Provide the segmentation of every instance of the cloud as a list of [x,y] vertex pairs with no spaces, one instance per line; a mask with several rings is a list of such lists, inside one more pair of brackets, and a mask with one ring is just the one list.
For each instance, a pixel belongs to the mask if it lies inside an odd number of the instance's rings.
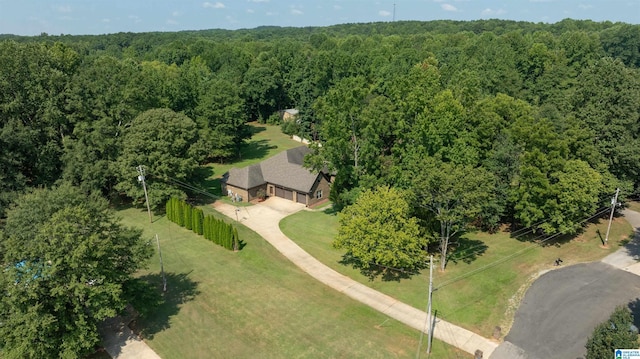
[[252,9],[247,9],[246,12],[252,14],[256,12]]
[[260,3],[266,3],[270,1],[268,0],[248,0],[249,2]]
[[172,14],[173,17],[177,17],[181,15],[181,12],[179,11],[173,11]]
[[111,19],[107,18],[103,18],[101,21],[101,22],[106,23],[110,23],[111,21]]
[[578,7],[583,10],[588,10],[594,8],[594,6],[590,4],[579,4],[579,6]]
[[204,8],[208,8],[221,9],[225,8],[225,6],[223,3],[219,2],[212,3],[207,1],[202,4]]
[[172,19],[169,19],[165,22],[169,25],[178,25],[178,22],[176,20]]
[[456,12],[459,10],[456,7],[450,4],[446,3],[445,3],[441,5],[441,8],[446,11]]
[[295,9],[291,9],[291,14],[294,15],[302,15],[304,14],[303,11],[293,8]]
[[342,6],[338,5],[333,5],[333,9],[336,10],[341,10],[342,8]]
[[492,16],[505,14],[507,12],[503,9],[499,9],[495,10],[490,8],[487,8],[481,11],[481,13],[482,16]]
[[378,13],[380,16],[387,17],[391,15],[391,12],[384,10],[382,10]]
[[555,0],[529,0],[529,1],[535,3],[548,2],[552,2]]
[[57,7],[57,11],[61,13],[71,13],[72,11],[72,9],[70,5],[62,5]]
[[140,23],[142,21],[139,16],[133,15],[129,15],[128,18],[136,23]]

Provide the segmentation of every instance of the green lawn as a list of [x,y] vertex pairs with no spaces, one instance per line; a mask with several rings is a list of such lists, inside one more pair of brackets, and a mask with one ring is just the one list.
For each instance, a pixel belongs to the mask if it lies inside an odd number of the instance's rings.
[[[440,317],[467,328],[486,337],[492,337],[495,326],[500,326],[503,333],[507,333],[520,300],[528,286],[541,270],[554,269],[553,263],[556,258],[562,258],[565,266],[575,263],[597,260],[616,250],[622,240],[626,240],[632,232],[630,225],[619,217],[612,226],[609,249],[601,248],[597,230],[604,236],[607,223],[602,221],[596,225],[591,225],[579,236],[571,240],[558,241],[542,247],[510,237],[509,233],[503,232],[491,235],[484,233],[469,233],[466,239],[475,250],[481,250],[475,258],[471,257],[464,260],[450,261],[445,272],[434,271],[434,283],[436,287],[446,284],[434,292],[434,307]],[[344,251],[335,249],[330,245],[338,227],[337,217],[329,211],[302,211],[284,219],[280,225],[284,233],[312,255],[335,270],[424,311],[427,303],[426,296],[428,289],[428,269],[416,276],[398,281],[370,280],[358,271],[340,263]],[[522,254],[500,263],[495,262],[523,250]],[[446,283],[478,270],[477,274],[447,284]]]
[[629,209],[638,212],[640,212],[640,202],[635,201],[631,201],[627,203]]
[[[241,252],[232,253],[160,217],[149,225],[146,213],[139,209],[129,208],[118,211],[124,224],[143,228],[145,237],[150,239],[158,233],[169,287],[165,302],[151,317],[139,321],[138,326],[149,345],[164,359],[178,358],[415,358],[420,333],[319,283],[298,269],[259,236],[242,225],[238,226],[239,233],[246,246]],[[471,357],[436,340],[432,357],[439,358],[453,357],[466,358]],[[150,260],[148,269],[139,274],[160,286],[159,260],[157,256]],[[209,207],[203,207],[206,213],[218,214]]]

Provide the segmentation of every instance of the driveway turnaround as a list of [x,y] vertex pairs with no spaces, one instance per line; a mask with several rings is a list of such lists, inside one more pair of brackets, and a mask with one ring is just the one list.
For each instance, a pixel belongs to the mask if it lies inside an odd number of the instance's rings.
[[[323,264],[310,255],[287,237],[280,231],[279,224],[280,220],[289,215],[305,208],[304,205],[283,199],[272,197],[266,201],[250,207],[238,207],[219,201],[214,203],[213,207],[233,220],[238,219],[241,223],[255,231],[271,244],[287,258],[311,276],[325,284],[417,330],[424,331],[427,318],[426,313],[355,281],[337,272]],[[464,329],[439,319],[434,326],[434,337],[469,353],[474,354],[477,349],[483,352],[484,358],[488,358],[497,346],[497,343]]]
[[638,263],[640,243],[640,214],[626,209],[623,213],[635,230],[635,238],[627,245],[598,262],[579,264],[547,272],[536,281],[527,292],[515,316],[513,328],[490,359],[571,359],[584,357],[586,353],[586,342],[596,326],[608,319],[611,313],[617,305],[632,305],[637,322],[640,317],[640,263]]

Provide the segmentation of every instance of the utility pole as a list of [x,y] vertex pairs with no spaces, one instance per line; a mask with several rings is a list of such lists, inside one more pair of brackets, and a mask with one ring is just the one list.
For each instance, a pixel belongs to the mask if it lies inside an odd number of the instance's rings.
[[432,303],[433,281],[433,254],[430,257],[430,268],[429,285],[428,308],[428,314],[427,312],[428,319],[428,323],[429,327],[428,334],[427,353],[431,353],[431,347],[433,336],[433,328],[434,330],[432,315],[431,313],[432,309]]
[[613,196],[611,203],[612,205],[608,226],[607,231],[606,233],[604,247],[608,246],[608,238],[612,221],[616,205],[617,205],[617,201],[619,193],[619,188],[617,188],[615,194],[614,198]]
[[166,280],[165,274],[163,268],[163,261],[160,247],[158,235],[156,233],[156,236],[155,236],[158,248],[160,262],[162,279],[163,279],[163,292],[166,292],[167,285]]
[[430,353],[431,349],[432,335],[432,331],[431,308],[431,302],[433,287],[433,255],[430,255],[430,262],[429,267],[430,271],[429,282],[428,303],[427,308],[427,314],[423,330],[421,330],[418,348],[416,355],[416,359],[419,359],[420,357],[424,332],[428,325],[428,344],[427,353]]
[[145,179],[145,173],[144,168],[141,164],[137,167],[138,175],[138,181],[142,183],[144,191],[147,209],[148,209],[148,213],[151,224],[152,222],[152,215],[150,210],[150,206],[148,196]]

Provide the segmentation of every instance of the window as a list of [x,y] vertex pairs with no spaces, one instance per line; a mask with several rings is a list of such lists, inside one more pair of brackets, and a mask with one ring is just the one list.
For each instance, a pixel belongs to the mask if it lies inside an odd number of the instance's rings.
[[322,190],[317,190],[315,196],[316,199],[319,199],[323,197],[323,195]]

